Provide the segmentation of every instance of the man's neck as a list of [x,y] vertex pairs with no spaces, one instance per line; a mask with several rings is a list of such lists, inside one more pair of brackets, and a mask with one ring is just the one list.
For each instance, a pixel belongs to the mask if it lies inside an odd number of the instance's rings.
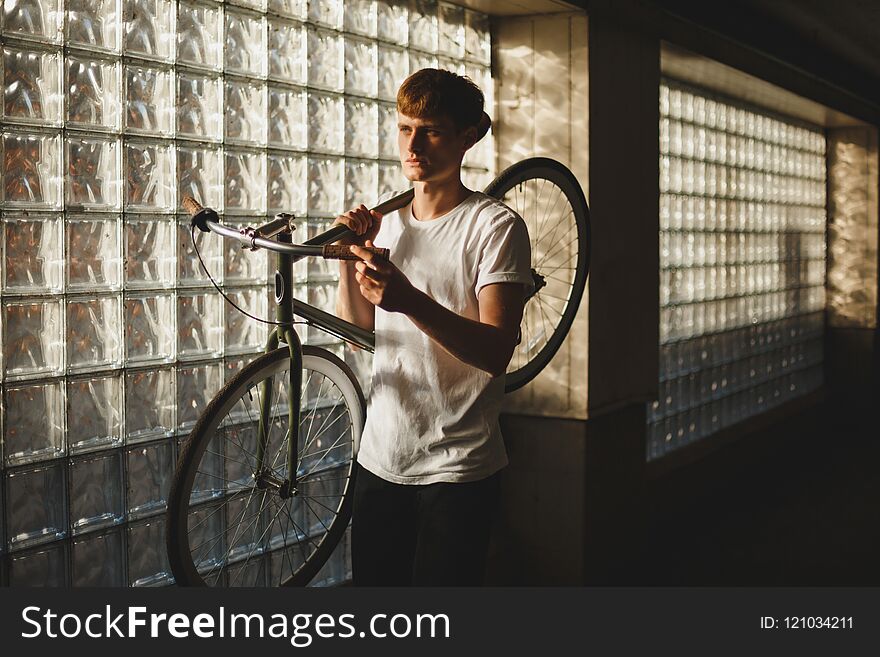
[[439,217],[454,209],[473,192],[463,185],[460,178],[456,176],[455,178],[441,182],[415,182],[414,187],[415,192],[412,209],[413,217],[419,221],[429,221]]

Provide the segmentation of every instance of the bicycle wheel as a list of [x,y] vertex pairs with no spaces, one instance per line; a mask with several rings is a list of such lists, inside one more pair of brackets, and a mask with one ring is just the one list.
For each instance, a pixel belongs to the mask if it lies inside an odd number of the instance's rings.
[[[289,351],[286,346],[261,356],[243,368],[210,402],[183,448],[172,485],[167,516],[167,547],[172,571],[178,584],[201,586],[292,586],[308,584],[323,566],[348,527],[355,472],[354,464],[365,417],[365,399],[349,367],[333,354],[317,347],[304,346],[297,485],[293,491],[286,491],[289,418],[287,389],[290,364]],[[263,442],[258,439],[261,408],[267,412]]]
[[556,354],[572,324],[584,290],[589,270],[590,225],[589,208],[581,188],[574,176],[563,164],[551,159],[538,157],[524,160],[506,169],[486,188],[485,193],[500,200],[520,215],[527,224],[531,244],[532,274],[537,289],[526,301],[521,328],[521,340],[508,365],[505,390],[510,392],[523,386],[534,378]]

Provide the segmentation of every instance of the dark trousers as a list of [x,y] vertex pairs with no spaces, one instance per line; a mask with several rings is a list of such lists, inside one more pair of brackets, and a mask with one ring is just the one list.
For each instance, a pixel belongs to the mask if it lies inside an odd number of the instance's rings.
[[491,526],[499,501],[499,473],[475,482],[404,485],[389,482],[357,465],[351,530],[353,582],[355,586],[479,586],[483,583]]

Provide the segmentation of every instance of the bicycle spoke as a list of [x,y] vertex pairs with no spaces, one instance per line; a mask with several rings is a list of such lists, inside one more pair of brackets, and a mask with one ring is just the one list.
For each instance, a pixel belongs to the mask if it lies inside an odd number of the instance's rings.
[[[215,432],[203,427],[191,437],[197,442],[184,452],[189,467],[184,493],[173,492],[173,506],[185,513],[181,553],[188,571],[181,572],[181,564],[172,560],[172,568],[179,584],[195,583],[223,586],[306,584],[305,578],[317,572],[332,552],[346,526],[350,511],[345,498],[350,495],[356,428],[364,417],[355,411],[356,382],[328,356],[313,353],[308,345],[304,348],[302,401],[299,422],[290,424],[287,382],[290,359],[279,349],[243,375],[239,389],[234,382],[221,406],[226,414],[210,418],[206,426],[221,427]],[[290,497],[282,499],[280,486],[293,476],[287,474],[287,457],[293,430],[302,432],[296,449],[304,471]],[[169,541],[175,541],[175,530],[169,529]],[[311,368],[309,358],[320,366]],[[174,519],[169,528],[180,523]]]

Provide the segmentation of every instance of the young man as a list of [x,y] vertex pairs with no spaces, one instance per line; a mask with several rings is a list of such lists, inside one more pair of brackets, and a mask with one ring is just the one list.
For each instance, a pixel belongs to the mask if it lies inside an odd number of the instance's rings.
[[352,245],[361,261],[342,261],[336,313],[359,326],[376,331],[376,344],[367,419],[359,450],[352,523],[352,565],[355,585],[480,585],[483,579],[491,520],[499,502],[498,471],[508,463],[498,423],[506,367],[518,341],[524,296],[532,287],[528,234],[524,221],[502,203],[461,184],[461,163],[466,152],[477,140],[477,126],[483,115],[483,93],[468,79],[444,70],[424,69],[407,78],[398,92],[398,145],[404,174],[416,190],[412,204],[384,218],[361,205],[335,220],[355,230],[358,243],[390,248],[390,263]]

